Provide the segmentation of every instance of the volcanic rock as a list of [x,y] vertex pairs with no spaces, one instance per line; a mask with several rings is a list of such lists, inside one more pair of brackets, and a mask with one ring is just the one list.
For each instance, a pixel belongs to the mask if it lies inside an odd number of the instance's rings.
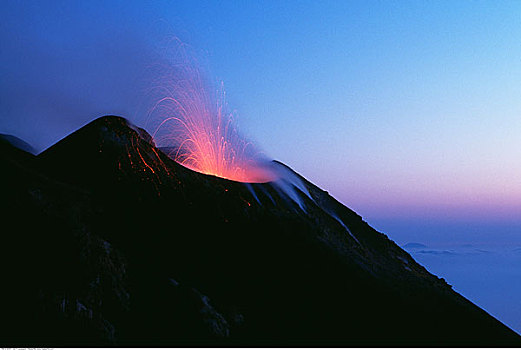
[[0,339],[8,346],[197,346],[211,345],[234,346],[488,346],[521,345],[521,337],[457,293],[441,279],[431,274],[396,244],[372,228],[357,214],[282,164],[276,162],[301,183],[292,189],[297,196],[287,194],[273,183],[245,184],[195,172],[176,163],[155,146],[151,137],[122,118],[110,116],[97,119],[36,156],[0,143],[3,266],[1,307],[4,324],[0,329]]

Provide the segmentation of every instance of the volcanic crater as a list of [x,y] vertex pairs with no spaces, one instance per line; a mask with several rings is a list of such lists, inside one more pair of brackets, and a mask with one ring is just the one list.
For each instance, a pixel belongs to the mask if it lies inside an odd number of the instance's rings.
[[95,120],[36,156],[5,142],[0,143],[3,228],[2,241],[5,272],[1,299],[4,324],[0,329],[0,340],[12,346],[34,345],[49,346],[209,346],[485,346],[521,345],[520,336],[457,293],[443,280],[431,274],[385,235],[375,230],[358,215],[282,163],[272,162],[287,180],[284,186],[274,182],[242,183],[192,171],[175,162],[156,146],[149,134],[120,117],[106,116]]

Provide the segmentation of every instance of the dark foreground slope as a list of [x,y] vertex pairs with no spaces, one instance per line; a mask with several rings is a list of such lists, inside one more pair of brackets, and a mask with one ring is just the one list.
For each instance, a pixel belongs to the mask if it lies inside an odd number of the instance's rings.
[[454,291],[442,280],[430,274],[384,235],[375,231],[356,214],[336,201],[325,192],[301,178],[312,198],[300,193],[303,209],[271,184],[246,185],[190,171],[171,160],[155,147],[148,134],[117,117],[106,117],[95,120],[36,157],[4,143],[0,147],[2,206],[2,282],[0,342],[6,345],[32,346],[109,345],[175,346],[180,345],[348,345],[379,346],[412,345],[521,345],[519,336]]

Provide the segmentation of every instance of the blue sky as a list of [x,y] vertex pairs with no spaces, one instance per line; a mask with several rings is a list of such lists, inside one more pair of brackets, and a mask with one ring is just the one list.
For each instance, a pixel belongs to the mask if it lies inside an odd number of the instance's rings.
[[167,35],[175,35],[195,49],[213,80],[224,82],[229,106],[235,110],[238,129],[274,159],[280,159],[368,219],[416,219],[519,222],[521,215],[521,56],[521,3],[504,1],[286,1],[3,1],[1,7],[0,41],[2,65],[0,130],[23,138],[41,150],[99,115],[114,113],[139,120],[143,73]]
[[148,82],[147,69],[168,46],[166,39],[176,36],[196,51],[211,80],[224,83],[229,108],[235,110],[238,129],[274,159],[281,160],[364,217],[370,224],[400,244],[419,242],[448,254],[417,254],[413,256],[435,274],[445,277],[457,290],[520,332],[519,313],[519,254],[521,243],[521,32],[521,1],[183,1],[39,1],[0,1],[0,132],[17,135],[41,151],[98,116],[110,114],[122,115],[141,125],[148,103],[145,92]]

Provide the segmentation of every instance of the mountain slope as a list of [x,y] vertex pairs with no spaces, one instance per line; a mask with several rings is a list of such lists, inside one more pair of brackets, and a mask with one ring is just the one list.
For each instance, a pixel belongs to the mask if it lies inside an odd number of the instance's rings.
[[394,345],[521,345],[520,337],[489,315],[452,290],[443,280],[433,276],[384,235],[374,230],[355,213],[281,163],[272,164],[299,185],[285,184],[291,191],[276,183],[244,184],[194,172],[176,163],[155,147],[149,134],[118,117],[102,117],[70,135],[36,157],[32,156],[21,161],[14,150],[2,152],[2,163],[7,164],[1,180],[5,218],[4,241],[8,285],[20,286],[21,292],[5,289],[1,307],[14,320],[0,331],[0,338],[17,345],[220,345]]

